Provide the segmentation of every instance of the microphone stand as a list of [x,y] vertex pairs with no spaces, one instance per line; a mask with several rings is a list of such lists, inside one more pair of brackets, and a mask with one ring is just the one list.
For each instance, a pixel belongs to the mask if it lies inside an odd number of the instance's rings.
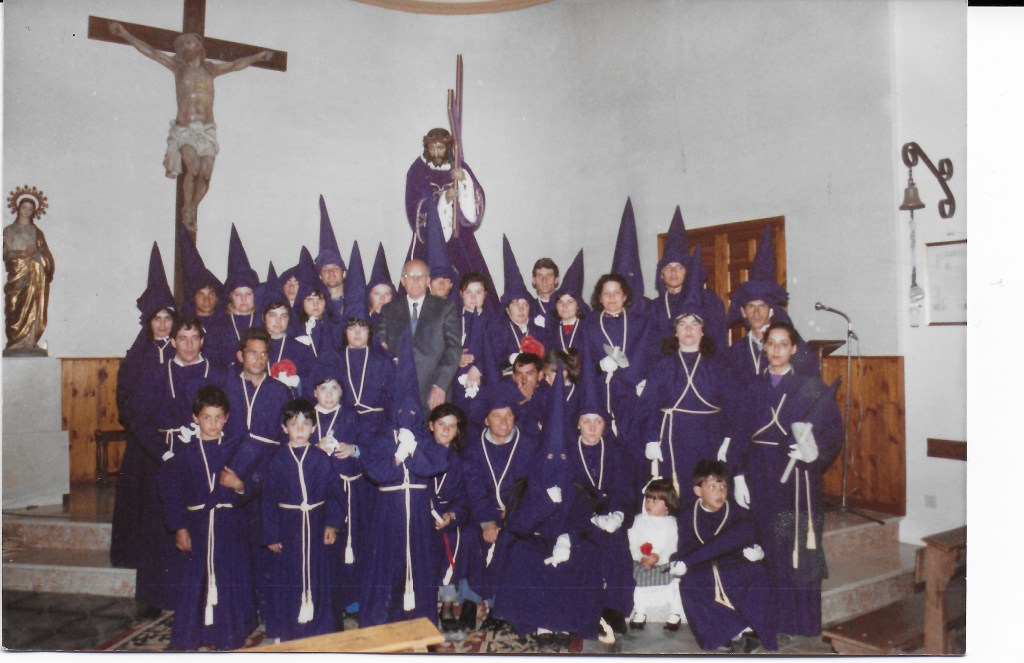
[[849,449],[849,442],[850,410],[852,386],[852,366],[851,343],[857,337],[852,328],[852,322],[848,316],[840,311],[824,306],[819,303],[814,307],[819,310],[825,310],[839,315],[845,319],[847,323],[846,348],[847,368],[844,421],[844,436],[842,448],[841,479],[841,501],[839,509],[840,513],[851,513],[884,526],[883,521],[867,514],[850,508],[847,504],[847,468]]

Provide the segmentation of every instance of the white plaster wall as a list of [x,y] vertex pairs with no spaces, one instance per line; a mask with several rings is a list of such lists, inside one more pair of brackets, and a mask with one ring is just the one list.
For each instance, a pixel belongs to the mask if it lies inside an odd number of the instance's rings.
[[[941,219],[937,202],[944,196],[939,185],[923,163],[913,171],[925,208],[916,212],[917,237],[915,253],[919,285],[928,291],[928,273],[925,260],[925,243],[967,238],[967,183],[966,8],[961,0],[898,0],[892,4],[893,23],[895,138],[893,143],[894,187],[901,192],[908,176],[898,151],[905,142],[916,141],[934,162],[949,157],[954,165],[954,177],[948,182],[958,206],[951,219]],[[920,537],[962,525],[966,522],[966,462],[927,457],[927,438],[966,440],[966,326],[928,326],[927,304],[919,327],[910,327],[908,294],[910,283],[909,213],[896,210],[901,196],[893,206],[892,223],[898,228],[901,264],[895,304],[899,322],[900,343],[905,359],[907,493],[907,515],[901,524],[901,540],[920,544]],[[972,318],[977,311],[968,303]]]
[[[262,275],[270,258],[281,270],[293,264],[301,244],[317,244],[317,195],[324,193],[344,250],[357,238],[368,262],[382,237],[395,275],[409,236],[403,210],[404,175],[427,128],[446,125],[445,92],[453,84],[455,53],[465,54],[465,144],[468,161],[486,186],[489,207],[478,237],[493,272],[500,274],[500,236],[507,232],[524,269],[543,254],[566,266],[581,244],[586,250],[588,288],[609,265],[615,233],[626,197],[633,196],[647,284],[653,286],[657,232],[665,231],[677,203],[690,227],[785,214],[791,314],[809,338],[842,336],[841,320],[812,311],[817,299],[844,310],[857,322],[864,354],[895,354],[900,347],[896,306],[902,257],[892,208],[899,180],[892,120],[892,37],[888,3],[793,0],[668,1],[561,0],[531,9],[487,16],[443,17],[396,13],[352,2],[217,0],[208,4],[207,34],[289,51],[288,73],[252,69],[219,79],[216,110],[222,146],[211,190],[200,212],[199,247],[211,268],[224,275],[229,223],[237,223],[253,264]],[[16,0],[5,4],[4,192],[25,182],[45,188],[52,206],[42,223],[57,261],[47,341],[59,356],[117,356],[129,345],[136,331],[135,299],[144,287],[149,243],[158,240],[170,272],[174,192],[160,165],[167,124],[175,112],[171,74],[125,46],[85,39],[88,14],[177,29],[181,10],[176,3],[115,0]]]

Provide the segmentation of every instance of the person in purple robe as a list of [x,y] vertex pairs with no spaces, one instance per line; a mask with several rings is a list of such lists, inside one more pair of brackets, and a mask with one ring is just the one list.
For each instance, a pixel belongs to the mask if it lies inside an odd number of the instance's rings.
[[[729,327],[741,321],[748,330],[745,336],[736,338],[724,353],[724,357],[738,380],[744,383],[766,372],[768,364],[764,347],[765,331],[772,322],[792,323],[787,313],[782,307],[788,303],[789,295],[776,280],[776,261],[771,228],[766,226],[760,238],[750,270],[750,278],[737,287],[730,300],[726,323]],[[820,367],[816,355],[805,343],[801,343],[791,362],[796,373],[820,378]]]
[[496,367],[503,377],[510,377],[515,356],[522,352],[530,352],[541,357],[550,345],[546,329],[535,324],[529,317],[530,298],[507,237],[503,236],[504,274],[504,291],[501,298],[501,304],[504,310],[492,318],[487,331],[488,345],[488,353],[487,366]]
[[497,372],[496,367],[488,367],[489,359],[487,334],[492,314],[484,309],[484,305],[490,286],[489,278],[478,272],[470,272],[462,276],[459,283],[461,336],[462,349],[459,366],[452,388],[452,402],[467,414],[472,414],[474,399],[479,391],[487,381],[498,379],[492,376]]
[[256,294],[259,290],[260,280],[255,270],[251,267],[235,226],[232,223],[228,260],[228,274],[224,288],[228,301],[227,315],[207,332],[208,339],[206,345],[210,361],[225,368],[234,362],[237,344],[243,331],[254,326],[261,326],[256,307]]
[[562,380],[564,387],[564,421],[566,428],[566,439],[571,440],[577,433],[577,424],[579,416],[582,390],[582,363],[580,352],[573,347],[567,350],[550,349],[544,358],[543,379],[550,389],[554,384],[555,380]]
[[[450,263],[460,275],[475,271],[490,276],[487,266],[476,240],[474,232],[482,222],[485,206],[485,195],[482,187],[467,164],[453,164],[452,135],[444,128],[434,128],[423,137],[423,154],[412,163],[406,175],[405,199],[407,216],[413,234],[406,260],[419,259],[426,260],[426,247],[428,210],[432,206],[438,214],[446,243]],[[498,299],[492,294],[488,302],[489,307],[496,308]]]
[[[658,279],[656,283],[658,294],[656,298],[647,301],[654,331],[651,337],[657,352],[663,339],[672,337],[674,333],[674,322],[682,312],[683,299],[697,299],[702,309],[707,334],[712,337],[718,349],[724,351],[728,344],[725,307],[718,295],[704,287],[708,275],[701,261],[700,245],[696,247],[692,255],[688,255],[688,244],[680,208],[677,206],[663,245],[663,253],[657,265]],[[690,288],[689,281],[695,281],[696,287],[690,295],[685,294]]]
[[330,558],[345,527],[345,504],[340,481],[334,471],[329,457],[309,442],[315,424],[315,409],[305,399],[295,399],[286,404],[280,418],[289,442],[276,448],[266,464],[261,481],[263,526],[262,530],[263,542],[273,555],[272,571],[266,621],[266,637],[290,640],[336,632],[344,628],[334,609],[334,588]]
[[293,337],[300,335],[302,330],[298,317],[302,307],[302,300],[298,299],[300,283],[300,278],[308,280],[311,274],[314,281],[316,278],[316,268],[312,256],[304,245],[300,250],[299,258],[296,264],[282,272],[278,279],[279,289],[275,296],[270,296],[267,300],[280,300],[285,302],[289,311],[289,321],[288,334]]
[[[129,403],[141,377],[152,370],[154,366],[162,366],[175,355],[170,343],[170,333],[177,318],[173,297],[168,286],[158,247],[155,242],[151,251],[147,288],[136,302],[140,312],[141,330],[118,368],[116,395],[119,423],[132,435],[129,423]],[[139,547],[138,537],[142,527],[142,513],[139,507],[142,502],[142,493],[148,489],[142,482],[146,455],[134,439],[128,439],[117,479],[111,533],[110,560],[114,568],[135,568],[138,563]]]
[[336,365],[342,387],[342,406],[356,414],[356,438],[360,438],[363,434],[381,430],[387,426],[387,413],[389,409],[395,384],[396,368],[391,355],[379,345],[371,344],[371,329],[365,318],[350,317],[346,323],[343,338],[345,344],[338,353],[326,358],[320,363]]
[[502,554],[506,502],[512,485],[529,471],[531,461],[538,448],[538,439],[535,433],[516,427],[514,411],[516,401],[509,390],[491,384],[478,395],[481,427],[470,428],[470,433],[464,446],[464,460],[467,492],[469,496],[472,523],[468,529],[475,536],[484,555],[484,566],[479,576],[470,575],[469,584],[489,605],[488,615],[481,624],[481,629],[497,631],[504,627],[503,621],[494,617],[493,613],[495,588],[500,584],[505,564],[515,564]]
[[270,344],[268,362],[268,371],[271,376],[284,384],[291,392],[291,398],[310,395],[312,391],[310,377],[316,359],[310,347],[297,341],[290,331],[290,310],[285,298],[281,297],[267,303],[263,310],[263,325],[270,338]]
[[554,327],[554,321],[558,318],[555,306],[557,300],[552,297],[559,285],[559,269],[557,265],[551,258],[543,257],[536,261],[532,269],[531,284],[537,296],[530,297],[530,307],[529,318],[536,324],[551,333]]
[[192,424],[191,403],[198,389],[207,384],[223,385],[223,373],[202,356],[204,329],[194,317],[177,320],[171,332],[171,343],[176,355],[162,365],[155,365],[140,378],[128,407],[129,441],[137,444],[143,455],[139,480],[144,489],[140,497],[140,523],[138,560],[134,597],[143,604],[143,616],[154,616],[156,609],[173,610],[178,602],[180,568],[173,532],[165,528],[157,480],[158,469],[167,455],[173,453],[179,430]]
[[614,633],[626,634],[626,617],[632,609],[635,582],[633,578],[627,531],[634,511],[630,467],[619,441],[608,430],[607,415],[595,390],[589,387],[583,392],[577,420],[578,433],[567,449],[573,471],[573,481],[587,493],[591,508],[588,527],[582,528],[578,549],[586,562],[596,567],[602,626],[601,640],[607,644],[614,642]]
[[596,381],[599,393],[609,414],[613,433],[621,440],[635,466],[643,454],[642,434],[637,417],[640,411],[640,396],[646,384],[649,356],[648,319],[632,311],[633,294],[627,279],[616,273],[604,274],[596,284],[591,302],[593,313],[586,318],[581,331],[583,339],[582,352],[585,364],[584,377]]
[[564,351],[582,346],[582,338],[579,332],[582,320],[591,311],[582,297],[583,277],[583,253],[581,249],[567,271],[561,285],[553,294],[551,298],[553,301],[550,328],[547,330],[553,347]]
[[379,243],[370,277],[366,285],[366,302],[365,307],[368,314],[368,320],[372,328],[383,307],[395,298],[396,294],[395,286],[388,267],[382,243]]
[[187,228],[183,224],[179,226],[183,288],[182,315],[197,317],[207,331],[224,321],[223,284],[205,265]]
[[[241,440],[241,444],[228,455],[228,469],[254,491],[258,490],[264,464],[285,439],[280,424],[280,414],[285,404],[292,399],[291,391],[284,384],[268,375],[270,336],[262,327],[252,327],[242,332],[236,353],[236,362],[228,371],[224,381],[224,390],[234,414],[225,426],[232,440]],[[243,507],[251,548],[252,573],[255,579],[260,615],[266,615],[269,610],[270,554],[264,547],[260,533],[262,521],[259,500],[252,500]]]
[[602,576],[600,563],[595,563],[598,543],[590,539],[595,505],[594,494],[575,480],[571,457],[573,450],[564,443],[564,386],[557,380],[550,394],[552,401],[545,427],[544,442],[531,459],[526,473],[514,482],[508,494],[500,549],[495,555],[495,562],[504,566],[496,586],[493,611],[496,617],[509,623],[519,635],[529,637],[541,646],[567,645],[572,633],[585,639],[596,636],[602,611]]
[[544,363],[542,357],[529,352],[520,352],[512,365],[512,383],[502,382],[498,388],[512,390],[512,398],[516,401],[515,414],[517,426],[539,435],[547,415],[547,409],[550,399],[547,394],[550,385],[542,378]]
[[405,332],[401,338],[396,369],[395,390],[389,411],[387,427],[366,434],[360,441],[361,459],[368,476],[378,487],[374,517],[372,552],[367,570],[367,591],[360,609],[360,627],[425,617],[436,625],[438,621],[437,603],[438,593],[437,560],[434,542],[436,521],[431,512],[432,478],[448,470],[449,450],[438,444],[425,428],[410,332]]
[[222,476],[230,450],[239,443],[225,435],[224,426],[231,412],[228,399],[220,388],[210,385],[199,388],[193,401],[193,420],[199,434],[176,445],[176,452],[160,467],[159,480],[160,493],[164,502],[167,527],[175,532],[176,545],[182,558],[180,588],[171,634],[170,649],[187,650],[207,646],[223,650],[240,649],[257,626],[254,588],[249,566],[249,551],[246,521],[239,507],[254,496],[235,476]]
[[701,649],[749,654],[762,644],[769,652],[777,649],[774,604],[772,599],[776,589],[770,587],[763,561],[765,553],[759,544],[756,529],[748,512],[729,498],[727,470],[722,462],[702,459],[693,470],[693,493],[698,498],[684,504],[679,513],[677,550],[670,558],[671,575],[681,578],[679,590],[688,624]]
[[[428,427],[436,442],[448,450],[447,471],[432,478],[431,513],[435,521],[435,557],[438,562],[438,600],[441,604],[439,618],[442,629],[447,632],[468,631],[475,629],[478,605],[482,599],[468,583],[472,569],[477,575],[484,564],[478,540],[471,530],[469,497],[466,488],[466,467],[463,462],[462,447],[466,426],[466,415],[452,403],[444,403],[433,409],[428,419]],[[457,619],[453,608],[461,603],[460,611]]]
[[828,575],[822,541],[824,518],[821,477],[838,452],[842,441],[842,421],[833,397],[836,385],[828,389],[818,377],[798,374],[790,363],[802,341],[791,325],[782,322],[770,324],[765,333],[765,349],[768,366],[766,373],[753,379],[739,401],[730,430],[732,445],[725,456],[734,478],[734,496],[740,507],[749,507],[765,557],[771,585],[772,609],[778,620],[778,632],[794,635],[818,635],[821,630],[821,580]]
[[347,267],[342,257],[324,199],[321,194],[319,203],[320,209],[319,249],[315,262],[315,268],[318,274],[319,280],[325,291],[327,307],[330,316],[336,320],[344,320],[346,315],[347,300],[345,296],[346,286],[346,273]]
[[310,440],[329,456],[333,470],[341,481],[345,501],[346,529],[344,537],[330,554],[335,590],[334,611],[339,620],[359,612],[359,602],[366,590],[366,570],[371,553],[373,514],[377,490],[365,473],[358,444],[360,416],[354,409],[342,406],[342,369],[339,361],[322,361],[317,364],[311,377],[314,386],[316,426]]
[[684,488],[699,459],[716,457],[724,442],[726,424],[737,387],[728,368],[716,353],[716,341],[706,332],[704,303],[700,296],[700,286],[690,281],[687,299],[679,305],[680,314],[674,324],[674,336],[663,344],[663,350],[650,365],[647,384],[641,399],[645,414],[643,438],[646,442],[645,457],[651,469],[643,474],[647,477],[662,476],[670,477],[677,492]]

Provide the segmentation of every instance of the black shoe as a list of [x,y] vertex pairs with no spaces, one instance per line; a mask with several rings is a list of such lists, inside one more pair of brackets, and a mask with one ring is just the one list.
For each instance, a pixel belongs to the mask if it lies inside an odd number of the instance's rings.
[[572,640],[571,634],[567,632],[558,632],[553,634],[553,644],[559,647],[566,648],[570,647]]
[[537,648],[550,648],[555,644],[556,633],[533,633],[528,637]]
[[161,615],[162,613],[161,609],[143,602],[139,606],[136,613],[136,618],[140,620],[150,620],[155,619]]
[[735,653],[735,648],[734,643],[731,641],[713,650],[716,653]]
[[458,620],[459,625],[468,631],[476,630],[477,604],[473,601],[467,599],[462,603],[461,610]]
[[745,654],[749,654],[762,645],[757,635],[753,633],[745,634],[738,641],[734,641],[737,650],[741,650]]
[[602,617],[615,633],[626,634],[628,630],[626,619],[622,612],[609,608],[605,608],[602,612]]
[[681,620],[676,622],[665,622],[662,628],[666,631],[674,632],[680,630]]
[[495,618],[489,614],[480,625],[480,631],[490,631],[496,633],[503,630],[510,630],[508,623],[503,620]]
[[450,605],[442,608],[439,612],[439,620],[442,630],[445,631],[450,632],[458,630],[459,626],[458,620],[453,616]]
[[630,620],[629,625],[630,629],[637,630],[643,630],[645,627],[646,621],[640,621]]

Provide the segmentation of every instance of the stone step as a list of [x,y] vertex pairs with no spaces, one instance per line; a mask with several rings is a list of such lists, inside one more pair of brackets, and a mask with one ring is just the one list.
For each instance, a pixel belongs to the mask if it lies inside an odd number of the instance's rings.
[[4,517],[3,526],[4,549],[17,548],[82,550],[97,551],[108,551],[111,543],[111,523],[75,521],[49,518],[15,517]]
[[49,548],[45,549],[25,549],[3,554],[3,590],[81,594],[123,597],[133,597],[135,586],[135,570],[115,568],[110,566],[108,550],[61,549]]
[[899,524],[903,517],[872,511],[858,511],[883,522],[880,524],[849,511],[845,513],[833,512],[826,512],[825,531],[821,539],[829,565],[837,564],[847,559],[859,559],[865,551],[887,549],[895,551],[899,543]]
[[834,563],[830,561],[828,566],[829,576],[822,584],[822,620],[824,625],[830,625],[856,615],[865,613],[908,597],[913,593],[915,582],[915,557],[918,546],[907,544],[897,544],[887,547],[861,549],[854,555],[844,556]]

